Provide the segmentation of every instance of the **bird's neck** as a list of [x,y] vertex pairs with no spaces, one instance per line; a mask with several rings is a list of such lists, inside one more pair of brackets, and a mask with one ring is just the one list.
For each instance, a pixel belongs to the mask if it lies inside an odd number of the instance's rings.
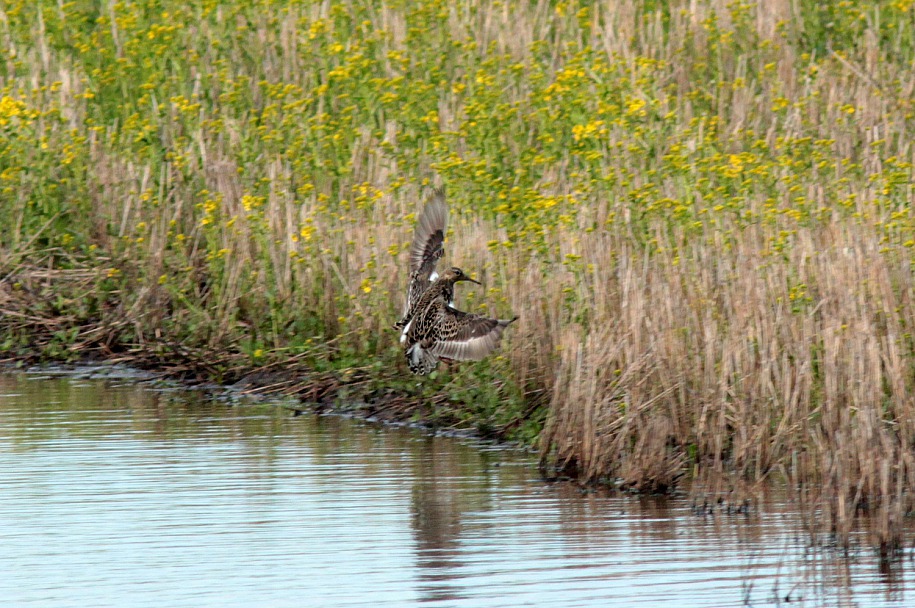
[[442,294],[446,297],[446,300],[450,301],[453,297],[454,287],[455,281],[448,279],[438,279],[438,288]]

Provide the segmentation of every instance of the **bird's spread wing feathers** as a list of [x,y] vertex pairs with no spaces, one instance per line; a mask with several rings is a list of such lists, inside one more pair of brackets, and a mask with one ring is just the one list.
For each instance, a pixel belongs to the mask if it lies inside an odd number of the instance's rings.
[[443,246],[444,234],[447,229],[448,210],[443,191],[436,189],[426,204],[417,223],[412,244],[410,250],[410,268],[411,274],[425,274],[426,280],[434,269],[436,263],[442,256],[444,252]]
[[518,318],[507,320],[500,320],[463,312],[445,305],[442,310],[442,316],[439,336],[429,350],[439,357],[461,361],[479,360],[484,358],[498,347],[505,328]]
[[417,222],[412,243],[410,249],[410,281],[403,316],[406,317],[411,307],[427,289],[434,277],[436,263],[443,256],[444,250],[443,244],[448,220],[448,209],[443,190],[436,189],[426,204]]

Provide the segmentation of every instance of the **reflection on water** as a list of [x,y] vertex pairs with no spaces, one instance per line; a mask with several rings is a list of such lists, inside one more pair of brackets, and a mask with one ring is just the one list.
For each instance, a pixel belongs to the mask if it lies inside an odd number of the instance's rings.
[[759,515],[697,517],[686,500],[621,497],[582,491],[569,484],[543,484],[526,455],[400,429],[381,428],[335,417],[296,416],[273,404],[213,402],[197,394],[113,376],[98,378],[17,373],[0,375],[0,465],[4,483],[0,499],[0,593],[4,606],[399,606],[423,603],[432,606],[902,606],[913,597],[913,578],[909,561],[882,563],[867,550],[846,559],[807,550],[792,506],[773,502]]

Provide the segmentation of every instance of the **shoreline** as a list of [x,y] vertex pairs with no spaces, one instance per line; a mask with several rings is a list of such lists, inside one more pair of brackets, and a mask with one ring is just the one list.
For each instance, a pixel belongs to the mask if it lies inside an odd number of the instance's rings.
[[[98,380],[118,380],[143,384],[160,382],[180,391],[199,391],[208,397],[232,405],[238,400],[252,400],[288,411],[292,418],[309,414],[317,416],[334,416],[394,429],[408,428],[432,437],[447,437],[529,454],[535,459],[538,452],[532,446],[496,437],[484,437],[470,429],[434,425],[429,418],[414,419],[414,415],[385,415],[389,408],[354,401],[347,404],[334,404],[335,400],[329,398],[320,403],[305,401],[297,394],[271,391],[269,385],[260,383],[256,377],[245,377],[234,384],[222,384],[204,379],[190,380],[165,372],[133,366],[128,363],[102,359],[88,359],[64,362],[54,361],[25,362],[21,359],[0,358],[0,375],[22,373],[27,375]],[[541,475],[543,483],[563,481],[575,482],[570,478],[548,478]],[[681,495],[675,491],[665,496]],[[605,490],[613,491],[612,487],[604,485]]]
[[440,433],[496,443],[517,449],[536,451],[535,446],[512,439],[505,433],[485,434],[469,426],[461,426],[452,406],[442,397],[430,406],[417,391],[390,389],[386,391],[364,390],[365,384],[385,381],[380,377],[372,377],[366,368],[351,368],[336,372],[318,372],[298,368],[293,364],[276,362],[259,366],[243,366],[221,371],[221,378],[210,374],[212,367],[193,360],[171,362],[138,353],[128,356],[116,354],[110,357],[88,357],[65,359],[46,358],[37,353],[12,355],[0,351],[0,370],[23,371],[48,369],[78,375],[84,370],[120,368],[142,376],[141,380],[161,380],[171,382],[190,390],[200,389],[213,393],[225,392],[256,398],[285,398],[296,401],[301,407],[285,406],[297,415],[309,411],[319,414],[330,413],[393,426],[409,425],[434,435]]

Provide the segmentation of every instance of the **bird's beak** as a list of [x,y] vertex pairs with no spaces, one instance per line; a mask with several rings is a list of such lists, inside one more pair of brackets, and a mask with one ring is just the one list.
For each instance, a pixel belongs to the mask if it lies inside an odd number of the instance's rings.
[[483,285],[480,282],[465,276],[464,279],[467,281],[469,281],[478,285]]

